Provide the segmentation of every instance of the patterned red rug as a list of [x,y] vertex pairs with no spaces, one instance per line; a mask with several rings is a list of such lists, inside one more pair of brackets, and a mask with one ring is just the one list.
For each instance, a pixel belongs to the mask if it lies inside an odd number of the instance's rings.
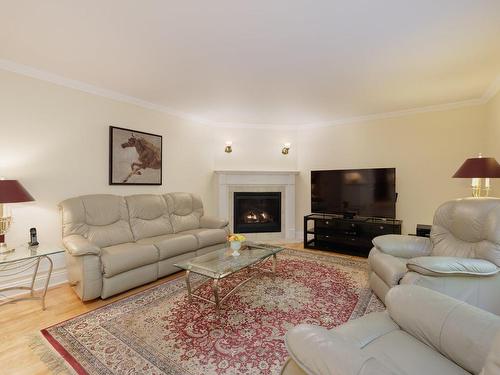
[[[213,305],[200,301],[188,302],[183,277],[173,280],[43,330],[42,334],[79,374],[139,373],[144,374],[277,374],[287,356],[283,336],[288,329],[300,323],[309,323],[331,328],[371,311],[383,309],[383,305],[368,289],[367,261],[328,255],[322,255],[290,250],[285,250],[278,255],[277,275],[262,274],[244,285],[225,301],[219,315],[215,313]],[[220,287],[226,290],[246,276],[244,271],[225,280]],[[208,285],[199,290],[208,297],[210,293]],[[199,277],[192,280],[199,283],[204,281]]]

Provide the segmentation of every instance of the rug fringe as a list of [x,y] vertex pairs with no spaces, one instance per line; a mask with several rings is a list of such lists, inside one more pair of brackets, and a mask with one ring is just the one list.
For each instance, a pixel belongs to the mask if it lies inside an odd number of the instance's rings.
[[38,332],[30,337],[29,348],[35,353],[40,360],[42,362],[46,365],[49,370],[51,374],[58,375],[76,375],[76,372],[68,364],[64,359],[46,340],[41,333],[42,332]]

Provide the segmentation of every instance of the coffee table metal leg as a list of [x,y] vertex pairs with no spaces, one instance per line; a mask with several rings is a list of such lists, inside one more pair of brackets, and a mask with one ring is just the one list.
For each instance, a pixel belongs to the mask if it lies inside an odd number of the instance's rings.
[[212,288],[215,300],[216,308],[217,312],[219,311],[220,307],[219,295],[218,284],[219,280],[218,279],[214,279],[213,281]]
[[278,255],[274,254],[273,254],[272,265],[272,271],[275,275],[276,271],[277,256]]
[[186,271],[185,279],[188,293],[188,301],[191,302],[192,300],[192,294],[190,280],[190,272],[191,271],[187,270]]

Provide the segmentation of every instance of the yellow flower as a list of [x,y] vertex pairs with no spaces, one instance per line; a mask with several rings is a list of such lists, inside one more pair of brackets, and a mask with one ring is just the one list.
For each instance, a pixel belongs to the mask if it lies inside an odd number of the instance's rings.
[[227,239],[229,240],[227,241],[238,241],[243,242],[247,239],[246,238],[244,235],[240,234],[230,234]]

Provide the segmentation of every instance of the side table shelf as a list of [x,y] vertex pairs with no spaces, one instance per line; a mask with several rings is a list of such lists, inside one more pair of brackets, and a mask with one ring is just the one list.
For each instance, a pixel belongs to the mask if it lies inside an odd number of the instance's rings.
[[[39,245],[35,247],[31,247],[26,244],[17,247],[12,251],[0,254],[0,301],[0,305],[23,300],[41,300],[43,310],[45,310],[45,299],[53,267],[53,263],[49,255],[65,252],[63,248],[55,246]],[[31,281],[29,286],[24,286],[2,287],[6,277],[10,277],[24,273],[33,268],[33,273],[31,277]],[[44,287],[40,293],[36,292],[35,287],[36,281],[42,260],[45,260],[48,264],[48,269]],[[1,293],[12,290],[24,290],[29,291],[29,295],[24,295],[17,297],[3,297]]]

